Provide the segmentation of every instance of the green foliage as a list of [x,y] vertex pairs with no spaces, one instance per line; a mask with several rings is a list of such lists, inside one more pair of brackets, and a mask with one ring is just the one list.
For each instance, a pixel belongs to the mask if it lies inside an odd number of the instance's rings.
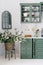
[[1,42],[8,43],[15,43],[15,41],[22,41],[23,40],[22,33],[23,32],[19,33],[20,32],[15,29],[15,34],[10,33],[12,32],[6,31],[8,32],[5,31],[4,33],[0,33],[0,38]]

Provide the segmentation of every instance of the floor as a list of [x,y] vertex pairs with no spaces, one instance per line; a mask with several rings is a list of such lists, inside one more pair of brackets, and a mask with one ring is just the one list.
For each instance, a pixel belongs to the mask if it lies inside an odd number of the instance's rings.
[[25,59],[27,60],[23,59],[25,60],[21,59],[23,60],[17,58],[16,60],[13,58],[9,60],[4,58],[5,57],[0,57],[0,65],[27,65],[25,64],[30,65],[43,65],[43,60],[41,60],[35,59],[37,60],[33,59],[27,59],[29,60]]

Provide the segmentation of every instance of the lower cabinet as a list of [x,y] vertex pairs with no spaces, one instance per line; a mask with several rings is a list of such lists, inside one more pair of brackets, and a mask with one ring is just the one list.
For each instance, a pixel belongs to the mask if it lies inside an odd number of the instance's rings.
[[34,48],[35,54],[34,58],[39,59],[43,59],[43,39],[34,39],[35,49]]
[[20,56],[21,54],[21,59],[31,59],[32,57],[32,39],[26,39],[25,41],[20,43],[20,50],[21,48],[20,53],[21,53]]
[[25,41],[20,43],[20,55],[21,59],[43,59],[43,39],[26,39]]

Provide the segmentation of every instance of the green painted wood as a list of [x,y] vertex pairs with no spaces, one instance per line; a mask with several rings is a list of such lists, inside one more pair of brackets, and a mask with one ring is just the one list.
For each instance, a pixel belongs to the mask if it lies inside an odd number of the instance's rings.
[[41,12],[43,12],[43,2],[40,2],[41,6]]
[[32,39],[26,39],[26,41],[20,43],[20,49],[21,55],[21,59],[31,59],[32,57]]
[[20,6],[24,6],[33,5],[39,6],[41,4],[39,3],[20,3]]
[[[43,59],[43,39],[34,39],[35,43],[35,51],[34,49],[35,53],[35,57],[33,58],[39,59]],[[35,42],[35,40],[36,40],[36,41]]]
[[29,21],[31,24],[32,20],[32,6],[30,4],[30,21]]
[[41,4],[39,10],[40,11],[39,18],[39,22],[41,22]]

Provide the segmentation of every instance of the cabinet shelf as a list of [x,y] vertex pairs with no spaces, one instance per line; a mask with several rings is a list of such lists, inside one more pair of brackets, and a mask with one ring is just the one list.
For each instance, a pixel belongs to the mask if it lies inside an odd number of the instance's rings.
[[40,12],[40,10],[36,11],[32,10],[32,12]]
[[32,18],[41,18],[38,16],[32,16]]
[[22,18],[28,18],[29,16],[24,17],[23,15]]
[[31,11],[26,11],[22,10],[22,13],[29,12]]

